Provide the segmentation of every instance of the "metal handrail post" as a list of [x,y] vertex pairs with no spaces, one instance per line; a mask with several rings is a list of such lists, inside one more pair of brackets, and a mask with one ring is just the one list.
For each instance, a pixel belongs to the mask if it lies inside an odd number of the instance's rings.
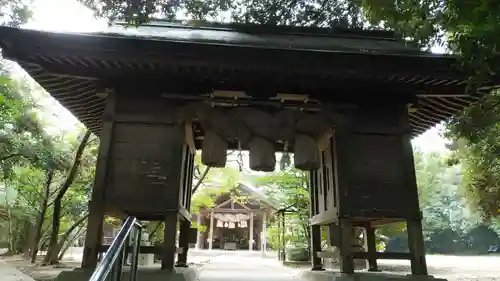
[[[111,274],[111,281],[121,281],[123,273],[123,267],[125,258],[125,248],[127,247],[123,247],[120,251],[118,255],[118,257],[115,263],[113,264]],[[127,244],[124,245],[127,246]]]
[[130,277],[129,281],[136,281],[138,272],[138,262],[140,250],[141,241],[142,229],[139,227],[137,227],[135,232],[134,239],[132,247],[132,257],[130,271]]
[[[136,217],[128,217],[114,240],[107,251],[102,260],[93,273],[89,280],[90,281],[103,281],[107,278],[109,273],[111,272],[111,281],[121,281],[122,277],[122,270],[124,265],[125,259],[126,248],[128,247],[128,243],[131,233],[135,227],[141,229],[142,227],[137,221]],[[132,271],[137,271],[137,266],[135,266],[135,269],[131,268]]]

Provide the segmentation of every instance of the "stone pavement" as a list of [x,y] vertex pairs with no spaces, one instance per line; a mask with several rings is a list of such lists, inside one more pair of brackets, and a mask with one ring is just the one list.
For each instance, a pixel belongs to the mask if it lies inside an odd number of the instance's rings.
[[230,251],[226,253],[213,257],[212,260],[201,268],[199,279],[201,281],[257,281],[289,281],[295,279],[296,272],[288,268],[284,267],[275,260],[261,257],[250,253],[246,254],[241,252],[237,252],[232,255]]
[[0,280],[3,281],[32,281],[34,280],[30,277],[22,273],[18,270],[8,265],[2,261],[0,261]]
[[[191,251],[189,261],[191,267],[199,268],[199,281],[273,281],[291,281],[299,271],[284,267],[276,259],[269,257],[263,258],[260,252],[236,251],[233,252],[227,251],[213,250],[215,251]],[[11,265],[0,260],[0,281],[33,281],[33,279],[22,273]],[[159,265],[155,263],[154,267]]]

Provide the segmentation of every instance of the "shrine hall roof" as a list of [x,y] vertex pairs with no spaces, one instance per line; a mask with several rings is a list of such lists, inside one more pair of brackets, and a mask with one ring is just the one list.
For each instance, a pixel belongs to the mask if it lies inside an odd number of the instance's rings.
[[216,90],[271,93],[264,98],[274,97],[276,93],[309,95],[309,100],[324,102],[362,101],[375,99],[384,102],[411,97],[414,106],[410,111],[410,123],[414,136],[422,133],[434,125],[450,117],[477,100],[486,92],[497,86],[499,81],[497,77],[486,83],[475,93],[466,93],[467,76],[457,69],[457,57],[433,54],[421,51],[407,42],[397,40],[391,32],[338,29],[274,27],[248,25],[200,24],[196,22],[178,23],[155,22],[139,28],[127,28],[117,25],[101,32],[85,33],[56,33],[6,27],[0,27],[0,44],[4,57],[17,62],[46,90],[92,131],[99,134],[104,106],[103,92],[117,85],[129,89],[147,84],[149,88],[142,91],[188,95],[208,94]]
[[417,47],[407,42],[396,40],[392,32],[380,31],[369,31],[345,29],[332,29],[262,26],[252,25],[187,22],[183,23],[165,22],[159,21],[138,27],[130,27],[120,24],[114,25],[102,32],[92,33],[107,36],[128,38],[132,36],[148,40],[160,40],[180,42],[188,42],[202,44],[221,44],[233,46],[242,46],[260,48],[295,49],[314,51],[336,51],[399,54],[426,54]]

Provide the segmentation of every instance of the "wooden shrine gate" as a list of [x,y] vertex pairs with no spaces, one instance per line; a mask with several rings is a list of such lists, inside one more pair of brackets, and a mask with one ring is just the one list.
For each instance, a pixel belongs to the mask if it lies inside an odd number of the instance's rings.
[[[82,267],[95,268],[100,245],[104,214],[120,217],[131,215],[143,220],[165,222],[164,247],[151,249],[162,254],[162,269],[171,270],[174,266],[177,227],[180,223],[179,246],[185,249],[178,257],[179,266],[185,266],[191,221],[190,206],[194,151],[201,148],[203,162],[208,166],[221,167],[225,166],[227,149],[249,149],[251,169],[262,171],[275,171],[275,151],[294,152],[294,167],[310,172],[312,252],[313,269],[322,269],[319,230],[320,225],[329,225],[331,244],[340,248],[342,272],[353,273],[353,258],[369,259],[372,269],[376,269],[376,258],[406,258],[411,260],[413,274],[427,274],[412,151],[410,139],[455,114],[478,99],[499,82],[492,79],[473,92],[466,92],[467,76],[456,70],[458,58],[450,56],[429,54],[398,40],[390,32],[354,30],[210,24],[197,28],[175,23],[157,22],[130,33],[117,27],[110,33],[65,34],[0,27],[0,43],[4,56],[17,62],[46,90],[100,138],[100,144],[94,189],[89,207],[90,212]],[[374,248],[374,227],[396,221],[407,221],[410,254],[377,253]],[[367,229],[368,252],[354,252],[351,247],[353,226]]]

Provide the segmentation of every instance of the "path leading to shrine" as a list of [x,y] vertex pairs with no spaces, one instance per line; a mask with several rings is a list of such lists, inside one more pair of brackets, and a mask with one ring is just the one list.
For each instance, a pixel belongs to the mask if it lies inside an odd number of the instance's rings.
[[224,252],[219,255],[215,256],[206,264],[202,268],[200,272],[200,281],[282,281],[292,281],[297,272],[296,270],[282,266],[277,260],[268,258],[262,258],[261,253],[252,253],[239,251],[237,252]]

